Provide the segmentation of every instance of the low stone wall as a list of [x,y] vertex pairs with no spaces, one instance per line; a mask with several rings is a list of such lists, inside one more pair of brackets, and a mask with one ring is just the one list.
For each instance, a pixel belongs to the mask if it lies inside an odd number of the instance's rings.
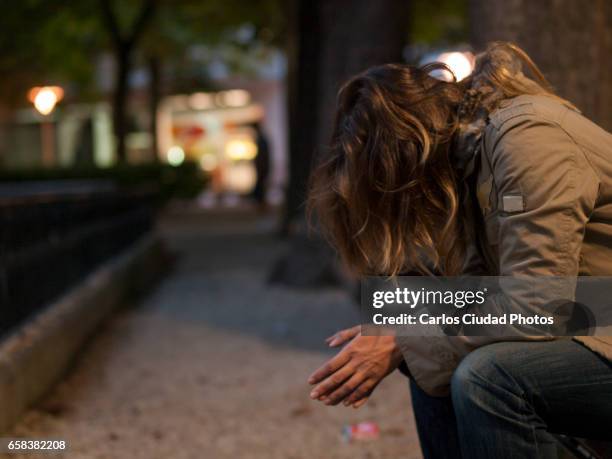
[[[0,341],[0,433],[10,428],[26,409],[43,396],[65,373],[87,339],[107,316],[124,301],[129,294],[139,291],[159,273],[164,261],[163,245],[155,234],[149,233],[141,238],[126,250],[104,264],[58,300],[37,314],[17,331]],[[56,269],[61,269],[61,262]]]

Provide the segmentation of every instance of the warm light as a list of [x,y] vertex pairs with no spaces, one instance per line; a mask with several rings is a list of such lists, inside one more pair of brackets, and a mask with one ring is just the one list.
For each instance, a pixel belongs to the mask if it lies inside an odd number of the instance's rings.
[[[473,69],[472,61],[465,53],[457,52],[450,52],[448,53],[442,53],[437,59],[438,61],[447,65],[455,76],[456,80],[460,81],[470,75]],[[452,80],[452,76],[447,74],[449,73],[444,71],[443,79],[450,81]]]
[[222,97],[222,102],[225,106],[232,107],[238,107],[247,105],[250,101],[250,96],[249,92],[244,90],[237,89],[235,90],[231,90],[221,93]]
[[167,152],[167,159],[169,164],[173,166],[179,166],[184,162],[185,156],[184,150],[179,146],[172,146]]
[[252,162],[238,162],[233,164],[224,171],[223,181],[226,188],[231,191],[238,193],[247,193],[252,190],[256,182],[257,174]]
[[200,159],[200,165],[203,170],[208,172],[212,171],[217,168],[218,162],[217,157],[213,154],[204,154]]
[[203,110],[211,108],[213,105],[213,100],[211,95],[206,93],[193,93],[189,98],[189,103],[192,108],[196,110]]
[[51,113],[59,101],[63,98],[64,92],[62,88],[57,86],[46,86],[44,87],[35,87],[30,90],[28,94],[28,99],[33,103],[36,110],[43,115],[47,115]]
[[235,139],[230,141],[226,144],[225,151],[226,156],[233,160],[250,160],[254,159],[257,154],[257,147],[252,141],[248,140],[239,139]]

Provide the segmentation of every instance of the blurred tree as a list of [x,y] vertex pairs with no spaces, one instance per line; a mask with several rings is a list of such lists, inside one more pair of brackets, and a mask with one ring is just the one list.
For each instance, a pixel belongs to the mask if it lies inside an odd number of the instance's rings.
[[[208,64],[207,59],[192,59],[192,55],[202,53],[202,47],[212,46],[223,47],[227,52],[221,58],[238,73],[248,74],[251,69],[245,64],[248,60],[244,58],[254,49],[261,47],[278,47],[284,45],[285,29],[283,4],[282,0],[258,0],[247,2],[239,0],[159,0],[158,12],[142,40],[140,52],[145,58],[150,78],[150,95],[151,131],[156,133],[156,111],[164,88],[176,92],[188,92],[196,89],[208,89],[210,83],[207,79],[205,69]],[[166,77],[168,69],[172,71],[171,81]],[[154,144],[151,149],[156,152],[158,147]],[[202,54],[209,54],[206,48]]]
[[352,76],[374,65],[401,61],[408,30],[408,11],[409,3],[405,0],[381,0],[374,2],[367,0],[295,0],[291,2],[290,21],[292,34],[289,38],[290,146],[290,172],[285,219],[285,231],[291,222],[302,215],[308,179],[315,151],[328,142],[335,108],[336,94],[342,83]]
[[[267,41],[279,40],[282,33],[281,17],[279,0],[262,0],[246,2],[238,0],[138,0],[115,2],[111,0],[99,0],[100,10],[114,50],[116,65],[116,74],[113,110],[115,135],[117,143],[116,149],[119,160],[125,160],[125,136],[127,132],[126,109],[129,70],[132,66],[132,56],[136,47],[144,55],[150,78],[150,106],[151,120],[150,125],[153,133],[156,129],[156,112],[161,93],[161,71],[163,64],[169,61],[183,61],[191,45],[232,40],[227,33],[247,23],[253,28],[253,38],[260,38],[260,35],[267,35]],[[156,152],[157,147],[154,143],[152,150]]]
[[290,23],[287,48],[288,57],[289,147],[289,178],[283,227],[283,232],[288,233],[289,225],[302,211],[313,153],[317,144],[317,126],[318,106],[316,102],[319,82],[319,50],[321,39],[320,14],[320,1],[294,0],[290,2],[289,19]]
[[158,133],[158,110],[161,97],[160,70],[160,59],[155,56],[150,56],[148,60],[148,69],[150,78],[149,87],[149,100],[150,122],[150,129],[152,142],[151,146],[152,159],[155,163],[159,161],[159,149],[157,131]]
[[[164,64],[179,70],[189,58],[193,46],[235,41],[232,32],[246,24],[253,28],[253,33],[249,40],[233,48],[239,51],[263,43],[277,45],[282,42],[284,31],[282,2],[278,0],[256,0],[247,2],[238,0],[21,0],[4,9],[0,19],[0,97],[3,104],[13,106],[24,105],[27,88],[35,85],[61,83],[73,98],[98,98],[103,95],[96,86],[97,61],[101,54],[110,50],[115,58],[114,115],[118,157],[124,160],[129,70],[146,65],[151,71],[151,112],[155,110],[164,74]],[[176,71],[174,88],[180,88],[181,75]],[[202,84],[202,76],[197,81]]]
[[572,101],[588,116],[609,130],[612,129],[612,47],[612,2],[608,0],[594,0],[587,2],[575,0],[540,0],[536,2],[529,0],[470,0],[469,5],[472,44],[478,49],[483,49],[487,42],[498,40],[512,41],[523,47],[543,71],[560,95]]
[[467,0],[411,0],[410,31],[410,40],[411,44],[425,44],[437,46],[443,46],[451,44],[464,43],[468,41],[467,14]]
[[291,4],[290,13],[289,60],[290,164],[289,185],[283,227],[283,234],[291,234],[293,241],[289,254],[281,259],[275,267],[272,277],[274,281],[292,285],[312,286],[336,281],[334,258],[326,244],[315,238],[308,238],[304,231],[304,204],[310,172],[316,152],[324,147],[330,139],[337,93],[342,84],[352,76],[372,66],[385,63],[402,61],[402,51],[408,35],[408,2],[404,0],[381,0],[374,2],[367,0],[293,0]]
[[[126,148],[125,139],[128,132],[127,113],[126,109],[128,94],[128,79],[132,66],[132,56],[138,45],[141,38],[153,17],[157,7],[157,0],[143,0],[141,4],[134,15],[135,17],[127,26],[123,26],[121,19],[132,16],[127,14],[119,14],[115,10],[112,0],[99,0],[99,7],[101,12],[103,23],[111,39],[116,69],[113,102],[113,125],[116,142],[116,158],[121,162],[126,161]],[[122,2],[123,5],[133,6],[133,2]]]
[[78,87],[86,91],[90,82],[94,79],[95,68],[92,64],[92,56],[99,50],[102,43],[102,30],[96,16],[81,10],[81,3],[67,0],[27,0],[14,3],[3,9],[0,20],[0,95],[3,104],[14,107],[26,103],[26,90],[32,86],[70,81],[69,90]]

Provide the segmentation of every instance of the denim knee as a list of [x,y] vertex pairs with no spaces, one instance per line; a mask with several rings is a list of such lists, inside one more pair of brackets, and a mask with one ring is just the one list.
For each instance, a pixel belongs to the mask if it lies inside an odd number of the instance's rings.
[[499,359],[500,349],[495,345],[489,345],[477,349],[469,354],[460,362],[451,379],[451,393],[454,404],[458,404],[477,400],[482,403],[485,394],[494,395],[497,391],[514,392],[514,388],[508,371]]

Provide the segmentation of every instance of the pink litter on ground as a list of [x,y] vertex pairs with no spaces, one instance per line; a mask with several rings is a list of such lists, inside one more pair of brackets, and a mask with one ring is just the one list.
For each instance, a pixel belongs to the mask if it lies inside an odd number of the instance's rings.
[[343,438],[345,442],[360,441],[373,440],[379,438],[380,430],[377,424],[373,422],[362,422],[357,424],[347,425],[343,426]]

